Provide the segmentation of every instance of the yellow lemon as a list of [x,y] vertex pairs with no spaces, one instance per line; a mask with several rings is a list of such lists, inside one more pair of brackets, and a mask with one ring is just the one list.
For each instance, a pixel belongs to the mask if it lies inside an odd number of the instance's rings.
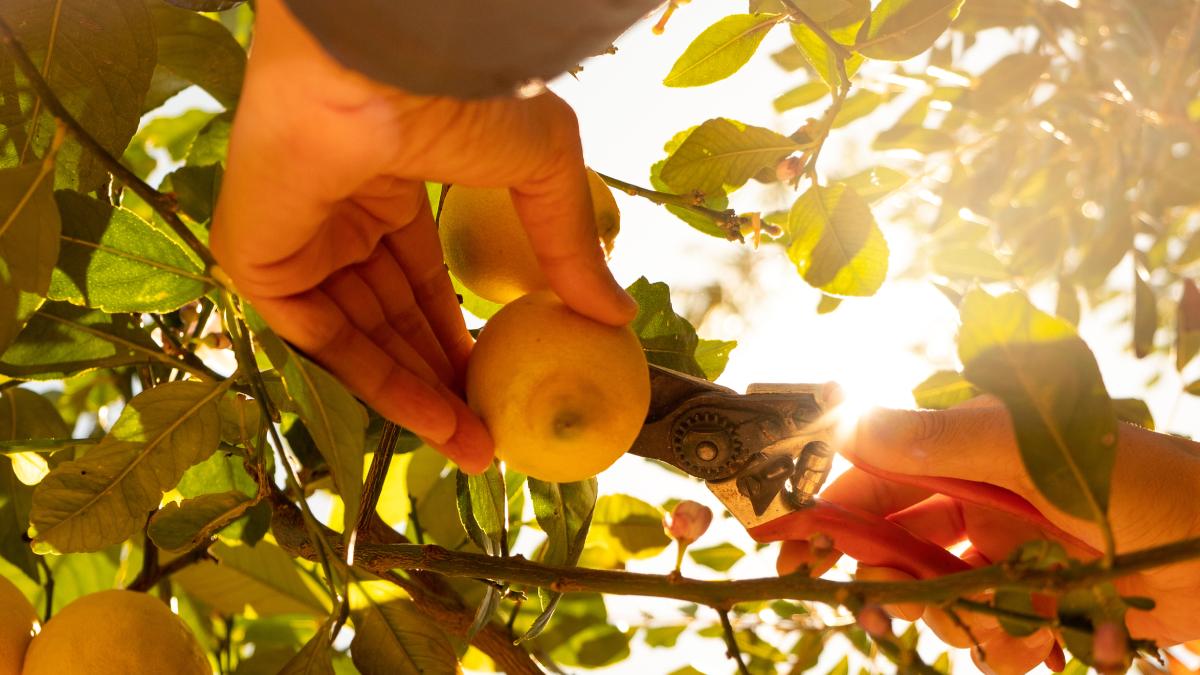
[[132,591],[108,590],[84,596],[70,603],[52,618],[30,644],[22,675],[211,675],[212,669],[202,649],[183,621],[156,597]]
[[467,366],[467,401],[480,415],[494,438],[497,453],[511,468],[546,481],[568,482],[586,479],[607,468],[631,446],[646,418],[650,394],[648,366],[638,339],[629,328],[608,326],[576,313],[547,291],[527,295],[501,308],[483,328]]
[[[507,189],[452,186],[448,192],[442,208],[439,224],[439,233],[448,267],[453,275],[474,293],[489,301],[504,304],[532,291],[547,288],[547,282],[541,270]],[[593,171],[588,170],[588,179],[598,236],[608,252],[619,229],[620,217],[613,195],[601,178]]]
[[0,577],[0,675],[20,675],[26,650],[38,627],[38,617],[34,608],[21,591],[5,577]]

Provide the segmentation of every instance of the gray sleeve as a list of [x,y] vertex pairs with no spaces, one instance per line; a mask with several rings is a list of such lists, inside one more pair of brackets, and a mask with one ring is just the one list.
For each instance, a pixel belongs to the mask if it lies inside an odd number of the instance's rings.
[[663,0],[284,0],[292,12],[337,61],[372,78],[420,94],[445,94],[469,99],[508,94],[522,83],[532,79],[549,79],[563,73],[587,57],[604,51],[622,32]]

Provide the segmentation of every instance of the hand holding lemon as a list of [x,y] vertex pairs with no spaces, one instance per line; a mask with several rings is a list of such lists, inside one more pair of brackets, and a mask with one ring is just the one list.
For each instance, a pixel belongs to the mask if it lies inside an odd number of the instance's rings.
[[[467,365],[467,403],[480,415],[495,441],[497,454],[509,467],[545,481],[566,482],[587,479],[605,469],[630,447],[644,421],[650,397],[648,366],[638,338],[628,327],[604,324],[576,312],[551,293],[507,190],[451,187],[442,209],[439,232],[450,271],[470,290],[494,302],[508,303],[484,327]],[[610,191],[596,173],[588,171],[597,237],[609,250],[619,227],[619,213]]]

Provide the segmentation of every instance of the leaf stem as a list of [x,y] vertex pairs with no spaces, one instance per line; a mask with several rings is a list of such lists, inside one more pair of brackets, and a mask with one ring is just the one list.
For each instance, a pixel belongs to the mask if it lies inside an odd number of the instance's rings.
[[7,22],[0,16],[0,40],[12,54],[17,66],[36,92],[39,100],[67,129],[77,141],[98,158],[108,171],[129,187],[160,214],[172,231],[192,249],[208,269],[215,267],[216,262],[208,248],[191,231],[177,215],[177,205],[174,198],[155,189],[123,165],[89,133],[67,109],[39,71]]

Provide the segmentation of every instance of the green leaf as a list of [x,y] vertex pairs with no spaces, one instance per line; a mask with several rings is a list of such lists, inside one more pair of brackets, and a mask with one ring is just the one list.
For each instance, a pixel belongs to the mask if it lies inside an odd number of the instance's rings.
[[33,316],[14,342],[0,357],[0,374],[23,379],[60,379],[87,370],[112,367],[146,361],[161,351],[132,316],[124,315],[111,315],[95,310],[54,302],[43,305]]
[[[17,471],[18,455],[9,455],[10,462],[0,456],[0,557],[14,565],[32,580],[40,581],[36,556],[24,538],[28,529],[33,490]],[[0,441],[11,442],[32,439],[68,439],[72,431],[64,422],[53,404],[44,397],[28,389],[12,388],[0,392]],[[45,463],[44,458],[41,465],[44,471]],[[40,459],[40,455],[31,455]]]
[[601,496],[597,502],[593,518],[591,532],[587,537],[610,547],[615,555],[623,561],[651,557],[665,549],[672,542],[665,532],[662,523],[663,512],[656,507],[631,496],[618,494]]
[[62,552],[91,551],[123,541],[144,525],[148,513],[158,506],[163,493],[176,485],[188,467],[208,457],[219,443],[219,423],[216,400],[225,391],[222,385],[189,381],[168,382],[132,398],[103,440],[81,458],[58,465],[35,489],[31,520],[36,531],[35,544]]
[[[536,520],[548,538],[540,561],[547,564],[572,566],[577,564],[583,551],[597,499],[597,482],[595,478],[571,483],[555,483],[543,481],[530,477],[528,481],[530,494]],[[560,601],[562,594],[539,588],[539,596],[542,612],[518,641],[521,642],[535,638],[545,630]]]
[[[1147,404],[1144,400],[1132,398],[1118,398],[1112,400],[1114,412],[1118,420],[1128,423],[1137,425],[1149,430],[1155,430],[1154,418]],[[1192,393],[1189,385],[1188,393]]]
[[1031,87],[1039,80],[1049,65],[1050,58],[1044,54],[1018,52],[1007,56],[999,60],[979,77],[967,95],[965,101],[971,108],[985,114],[994,114],[1013,103],[1027,98]]
[[832,128],[840,128],[871,113],[887,100],[885,96],[876,92],[867,90],[860,90],[848,98],[837,114],[833,121]]
[[458,667],[454,649],[444,632],[409,600],[397,600],[382,604],[370,603],[367,608],[355,615],[355,637],[350,646],[353,662],[364,675],[417,675],[421,673],[454,673]]
[[71,191],[59,191],[55,196],[63,218],[62,249],[49,291],[50,299],[101,309],[107,313],[130,312],[170,312],[201,296],[210,284],[200,267],[170,238],[131,212]]
[[881,0],[872,11],[869,20],[865,22],[859,32],[855,49],[870,58],[883,60],[902,61],[913,57],[927,50],[956,18],[964,0]]
[[[870,0],[845,0],[839,4],[811,0],[801,3],[802,9],[837,43],[850,46],[854,41],[859,29],[870,10]],[[837,89],[844,85],[837,64],[837,56],[816,32],[803,23],[793,22],[790,26],[790,32],[794,43],[813,69],[831,89]],[[861,54],[851,54],[844,64],[847,77],[853,77],[864,60]]]
[[947,409],[976,397],[979,393],[977,389],[957,372],[949,370],[940,370],[931,375],[913,389],[912,393],[917,407],[927,409]]
[[694,354],[695,360],[703,372],[706,380],[715,381],[723,372],[733,349],[738,345],[737,341],[731,341],[700,339]]
[[1116,419],[1094,356],[1069,323],[1036,310],[1019,292],[995,298],[979,290],[970,292],[962,302],[958,349],[967,381],[1002,400],[1011,414],[1023,464],[1038,490],[1054,505],[1072,515],[1105,525],[1116,443]]
[[146,533],[159,548],[169,551],[178,551],[199,545],[216,534],[218,521],[227,522],[231,516],[244,514],[252,500],[240,491],[235,490],[219,493],[207,494],[177,503],[171,502],[162,507],[151,519]]
[[[200,86],[227,109],[235,108],[240,94],[246,61],[246,52],[225,27],[219,22],[199,14],[156,2],[150,4],[157,42],[157,67],[155,78]],[[147,101],[146,108],[151,109],[163,103],[165,99]],[[160,95],[171,90],[159,88]]]
[[258,616],[271,616],[283,614],[302,614],[325,617],[330,609],[328,601],[314,594],[312,581],[306,581],[295,561],[279,547],[267,541],[261,541],[253,546],[230,546],[218,541],[210,548],[210,552],[220,563],[205,560],[177,572],[172,578],[190,595],[221,613],[230,616],[242,615],[248,605]]
[[196,136],[188,153],[186,161],[188,165],[197,166],[205,166],[213,164],[225,165],[233,117],[232,112],[225,112],[215,117],[204,126]]
[[1080,320],[1081,312],[1077,289],[1072,283],[1064,279],[1060,279],[1056,299],[1055,314],[1073,325],[1077,326]]
[[855,191],[861,197],[871,203],[875,202],[885,197],[906,184],[911,179],[908,175],[898,170],[883,166],[876,166],[844,178],[839,181]]
[[1181,295],[1177,310],[1176,345],[1176,369],[1181,372],[1196,355],[1200,350],[1200,290],[1192,279],[1183,279]]
[[332,660],[333,651],[330,625],[323,625],[316,633],[279,671],[279,675],[335,675]]
[[822,294],[816,309],[818,315],[823,315],[831,313],[837,309],[844,299],[840,297]]
[[829,85],[822,81],[812,81],[798,86],[786,92],[775,99],[773,103],[774,109],[778,112],[782,112],[807,105],[816,102],[828,94],[830,90]]
[[216,113],[193,108],[173,117],[156,117],[142,126],[130,142],[122,158],[122,162],[144,180],[157,168],[158,162],[151,154],[151,149],[165,151],[172,161],[183,161],[187,156],[199,132],[215,117]]
[[[652,283],[642,277],[626,289],[638,304],[639,310],[630,328],[637,334],[650,363],[698,377],[707,377],[711,372],[715,378],[721,372],[730,352],[737,344],[718,341],[700,341],[693,327],[673,310],[669,289],[665,283],[659,282]],[[700,357],[705,360],[703,366],[699,361]]]
[[783,19],[782,15],[770,13],[736,14],[724,17],[698,35],[675,63],[662,83],[668,87],[686,87],[704,85],[721,80],[735,73],[750,59],[769,30]]
[[795,202],[790,212],[787,226],[790,242],[788,253],[807,283],[829,294],[845,296],[867,296],[875,293],[886,278],[888,263],[888,247],[866,202],[843,183],[826,187],[812,187]]
[[[144,0],[115,0],[99,3],[89,0],[6,0],[0,7],[0,14],[15,31],[16,36],[68,111],[110,155],[120,157],[137,128],[155,64],[156,50],[154,26]],[[20,114],[0,116],[0,166],[11,166],[45,156],[55,132],[55,122],[45,105],[28,93],[31,87],[18,72],[14,89],[25,93],[13,101],[20,106]],[[107,174],[100,162],[69,136],[56,157],[56,187],[89,191],[100,186]]]
[[166,2],[177,7],[198,12],[219,12],[234,8],[242,4],[245,0],[163,0]]
[[722,193],[726,186],[739,187],[764,167],[773,167],[784,158],[805,146],[774,131],[724,118],[712,118],[694,129],[669,157],[661,169],[661,179],[677,193],[701,192],[705,195]]
[[181,211],[189,217],[200,223],[208,222],[212,217],[224,172],[221,163],[202,166],[189,165],[181,167],[164,178],[161,189],[175,194]]
[[1158,327],[1157,298],[1152,288],[1147,284],[1140,271],[1135,266],[1134,273],[1134,307],[1133,346],[1135,355],[1139,358],[1143,358],[1153,351],[1154,343],[1154,337]]
[[[693,212],[675,205],[667,205],[667,210],[693,228],[707,235],[727,240],[727,231],[721,227],[712,219],[704,215]],[[715,194],[706,194],[702,196],[703,206],[717,212],[724,212],[728,207],[728,197],[723,189]],[[661,179],[661,170],[667,160],[663,159],[653,164],[650,170],[650,179],[651,187],[658,191],[670,193],[673,189]],[[673,152],[675,145],[668,143],[668,152]],[[685,137],[692,130],[688,130],[683,133]]]
[[872,144],[873,148],[877,150],[902,149],[914,150],[928,154],[944,151],[955,147],[956,141],[952,135],[942,130],[925,128],[917,125],[899,124],[878,134]]
[[49,169],[41,164],[29,164],[0,171],[0,350],[9,345],[39,306],[49,287],[51,276],[59,251],[60,217],[53,201]]
[[674,647],[679,637],[687,627],[683,625],[677,626],[650,627],[645,629],[643,637],[647,645],[651,647]]
[[475,543],[489,555],[501,555],[501,543],[507,521],[506,507],[507,503],[507,495],[504,479],[497,464],[493,463],[483,474],[469,475],[457,470],[456,475],[458,512],[465,529]]
[[29,545],[23,538],[28,528],[33,489],[20,481],[13,470],[10,462],[0,457],[0,557],[12,564],[21,571],[31,580],[40,581],[37,566],[37,558]]
[[726,542],[710,547],[701,549],[689,548],[687,554],[694,562],[720,572],[726,572],[744,556],[745,552],[732,544]]
[[298,414],[332,472],[335,485],[344,505],[344,533],[349,536],[356,518],[362,493],[364,448],[367,417],[365,409],[339,381],[323,369],[294,351],[269,330],[257,314],[249,312],[248,317],[251,327],[271,362],[281,374],[286,392],[297,407]]

